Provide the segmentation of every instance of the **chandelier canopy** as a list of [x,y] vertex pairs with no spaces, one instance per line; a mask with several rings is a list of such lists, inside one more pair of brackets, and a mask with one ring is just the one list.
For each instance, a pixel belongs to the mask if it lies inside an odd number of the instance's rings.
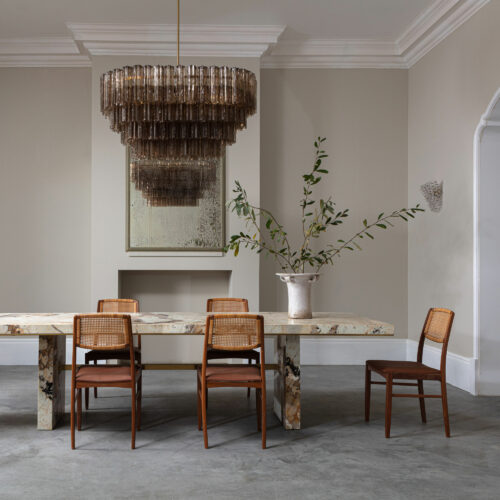
[[178,160],[217,159],[225,154],[225,146],[235,143],[237,131],[246,128],[247,117],[256,113],[256,75],[245,69],[231,67],[180,65],[176,66],[129,66],[109,71],[101,76],[101,111],[110,121],[111,130],[120,133],[122,143],[131,147],[136,157],[140,159],[174,159]]

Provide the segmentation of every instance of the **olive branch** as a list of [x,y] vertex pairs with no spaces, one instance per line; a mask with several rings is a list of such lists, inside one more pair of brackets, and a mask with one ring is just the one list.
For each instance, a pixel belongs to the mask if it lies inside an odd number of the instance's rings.
[[[307,265],[316,273],[326,264],[333,265],[335,257],[340,257],[344,250],[361,250],[360,239],[374,239],[373,231],[384,230],[394,226],[394,222],[400,220],[407,222],[415,217],[417,213],[424,211],[419,204],[411,208],[403,208],[387,214],[381,212],[376,219],[370,222],[366,218],[362,222],[362,228],[348,240],[339,239],[333,244],[328,244],[317,252],[311,248],[312,241],[318,238],[331,227],[341,225],[349,215],[349,209],[338,210],[331,197],[317,201],[311,198],[314,186],[322,180],[322,175],[330,173],[322,165],[323,161],[329,155],[321,148],[326,139],[319,137],[314,143],[315,155],[312,171],[303,175],[303,197],[300,201],[302,229],[302,245],[294,250],[288,239],[288,235],[283,226],[269,210],[252,205],[249,201],[246,191],[237,180],[235,181],[234,196],[226,205],[229,209],[245,220],[246,232],[232,235],[228,244],[224,249],[225,253],[232,250],[237,257],[241,246],[254,250],[258,253],[264,252],[272,256],[278,262],[283,272],[304,273]],[[260,221],[266,221],[262,228]]]

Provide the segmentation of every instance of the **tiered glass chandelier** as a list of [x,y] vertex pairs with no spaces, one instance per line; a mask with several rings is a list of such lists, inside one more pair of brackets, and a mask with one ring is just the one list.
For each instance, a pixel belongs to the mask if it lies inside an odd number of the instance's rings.
[[256,112],[256,75],[249,70],[233,67],[179,65],[180,8],[178,0],[177,39],[177,66],[129,66],[109,71],[101,76],[101,111],[110,121],[111,129],[120,134],[122,143],[130,147],[137,159],[216,160],[224,155],[226,146],[235,143],[237,131],[246,128],[248,117]]

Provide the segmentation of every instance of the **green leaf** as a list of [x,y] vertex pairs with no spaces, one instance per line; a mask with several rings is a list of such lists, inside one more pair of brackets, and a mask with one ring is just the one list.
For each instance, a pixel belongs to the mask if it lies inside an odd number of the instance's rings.
[[386,225],[381,223],[377,223],[376,226],[384,229],[387,229],[387,226]]
[[373,240],[374,238],[370,233],[366,232],[365,233],[366,235]]
[[367,219],[364,219],[363,222],[363,224],[366,228],[368,226]]

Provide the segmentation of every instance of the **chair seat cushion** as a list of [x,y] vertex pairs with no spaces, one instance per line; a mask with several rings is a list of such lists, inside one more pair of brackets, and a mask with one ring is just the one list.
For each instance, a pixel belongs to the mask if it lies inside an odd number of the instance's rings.
[[[206,375],[207,382],[257,382],[261,381],[260,369],[256,366],[234,365],[229,365],[225,366],[207,366]],[[201,374],[201,369],[199,369],[199,373]]]
[[[131,379],[130,367],[126,366],[111,366],[93,365],[91,366],[83,366],[79,368],[76,374],[76,381],[84,383],[122,383],[131,382],[132,378]],[[137,371],[135,375],[139,375]]]
[[368,368],[382,375],[391,375],[403,378],[416,378],[423,377],[440,378],[440,371],[422,363],[411,361],[372,360],[368,360],[366,364]]
[[260,357],[260,352],[253,350],[246,350],[232,351],[213,349],[207,349],[207,359],[211,360],[214,359],[228,359],[232,358],[243,359],[252,359],[259,363]]

